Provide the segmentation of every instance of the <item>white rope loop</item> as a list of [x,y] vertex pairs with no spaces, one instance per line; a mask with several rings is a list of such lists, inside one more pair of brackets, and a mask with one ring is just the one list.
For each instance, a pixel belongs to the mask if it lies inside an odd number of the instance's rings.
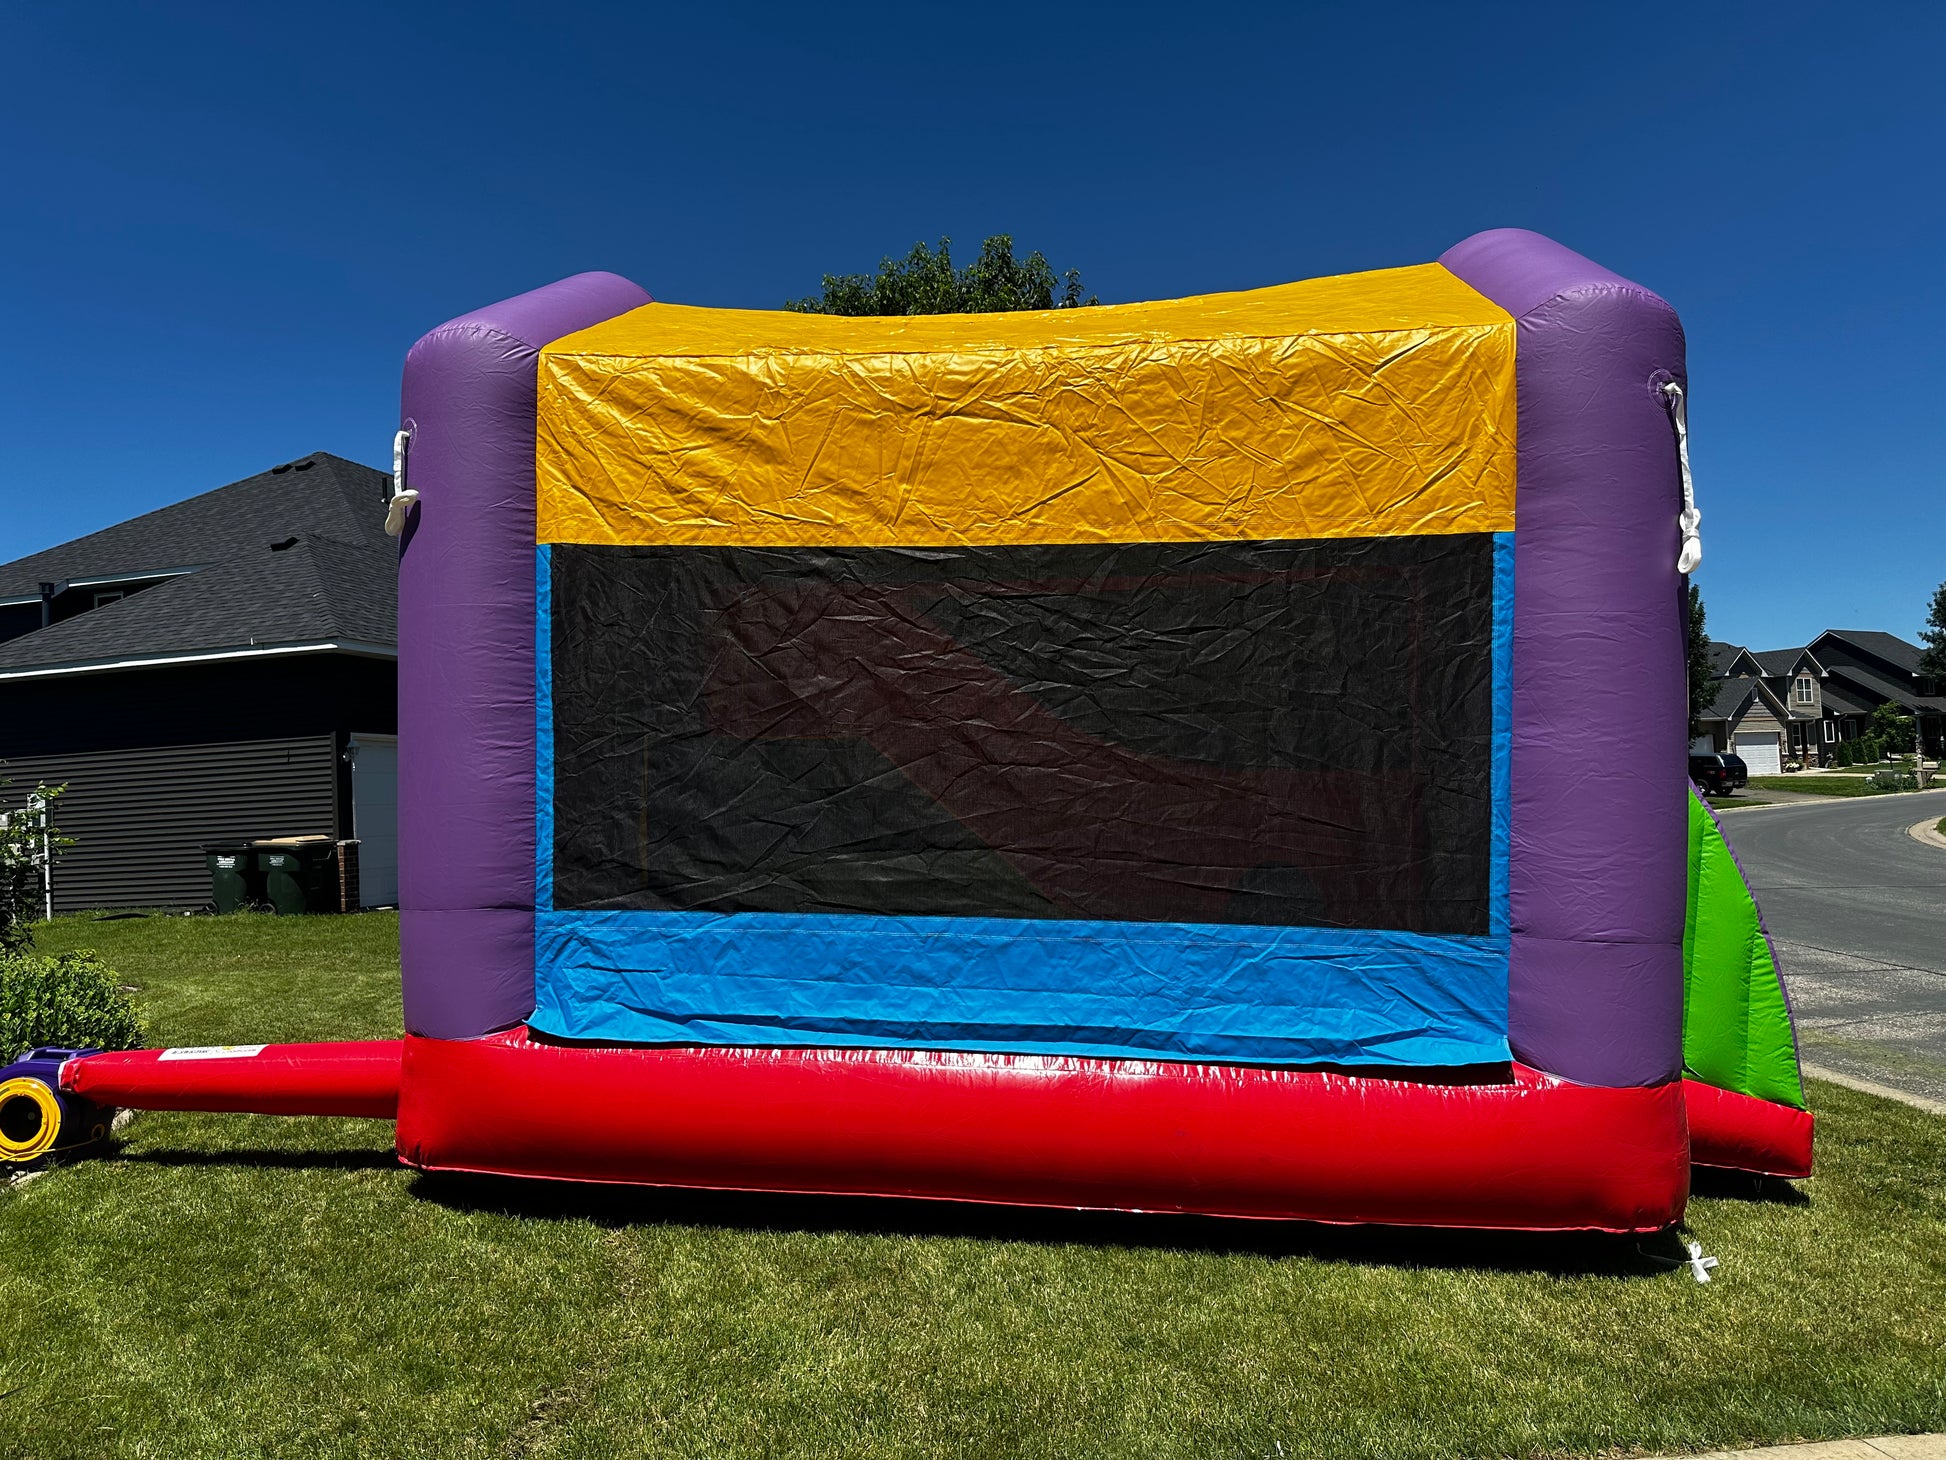
[[1694,571],[1701,561],[1703,553],[1699,530],[1701,511],[1696,505],[1689,453],[1686,402],[1686,393],[1679,383],[1671,380],[1662,384],[1662,392],[1675,427],[1681,480],[1683,505],[1678,521],[1681,537],[1681,546],[1677,566],[1678,573],[1686,575]]
[[393,446],[393,494],[388,503],[384,529],[388,535],[396,538],[403,533],[411,507],[419,500],[420,493],[406,486],[407,455],[413,431],[408,427],[400,430],[395,434]]

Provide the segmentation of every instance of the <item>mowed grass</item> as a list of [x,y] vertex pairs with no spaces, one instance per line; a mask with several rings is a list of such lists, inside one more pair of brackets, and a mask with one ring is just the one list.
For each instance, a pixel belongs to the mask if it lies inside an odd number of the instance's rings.
[[[694,1195],[420,1176],[395,1166],[382,1123],[149,1113],[132,1123],[118,1152],[60,1167],[0,1198],[0,1455],[65,1456],[1508,1456],[1621,1454],[1946,1427],[1946,1121],[1819,1083],[1820,1175],[1796,1188],[1717,1178],[1691,1202],[1689,1231],[1723,1264],[1705,1287],[1615,1239],[1459,1236],[879,1202]],[[399,1028],[393,919],[240,918],[57,924],[42,947],[97,946],[135,983],[159,1038],[174,1043],[385,1035]]]
[[1783,790],[1807,794],[1846,797],[1897,793],[1892,790],[1877,788],[1871,773],[1851,774],[1820,773],[1813,775],[1803,774],[1751,777],[1747,785],[1753,790]]

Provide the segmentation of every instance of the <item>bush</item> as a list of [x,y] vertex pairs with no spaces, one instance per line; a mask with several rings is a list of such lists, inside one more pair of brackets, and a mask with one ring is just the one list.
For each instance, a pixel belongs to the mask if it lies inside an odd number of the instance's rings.
[[147,1038],[131,1001],[119,986],[116,975],[93,951],[83,950],[49,956],[20,953],[0,957],[0,1063],[11,1060],[30,1048],[46,1045],[125,1049],[143,1046]]
[[1850,740],[1838,742],[1833,758],[1836,765],[1840,767],[1849,767],[1855,764],[1856,757],[1854,745]]

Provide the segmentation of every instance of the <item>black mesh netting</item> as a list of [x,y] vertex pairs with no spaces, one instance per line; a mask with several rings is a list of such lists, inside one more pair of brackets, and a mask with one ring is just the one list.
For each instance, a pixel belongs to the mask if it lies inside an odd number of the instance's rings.
[[1490,849],[1493,546],[1487,534],[1303,542],[847,549],[555,546],[551,549],[555,907],[871,913],[1345,926],[1443,933],[1486,932]]

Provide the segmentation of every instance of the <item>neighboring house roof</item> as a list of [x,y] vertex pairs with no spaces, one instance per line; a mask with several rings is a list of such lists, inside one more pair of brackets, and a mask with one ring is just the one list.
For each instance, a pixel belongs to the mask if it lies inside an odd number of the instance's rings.
[[1746,678],[1716,680],[1714,699],[1699,719],[1731,721],[1739,717],[1744,706],[1756,692],[1756,681]]
[[1782,677],[1794,674],[1806,662],[1815,674],[1821,675],[1826,672],[1824,666],[1813,656],[1808,648],[1799,648],[1752,652],[1751,656],[1766,677]]
[[1869,714],[1875,701],[1868,701],[1853,692],[1848,694],[1845,686],[1835,679],[1827,679],[1821,687],[1821,697],[1824,713],[1828,715]]
[[1911,684],[1901,684],[1856,665],[1836,665],[1832,671],[1833,678],[1843,681],[1872,696],[1872,705],[1890,699],[1908,708],[1942,711],[1946,711],[1946,696],[1923,696],[1916,694]]
[[307,647],[390,654],[396,647],[396,544],[383,533],[385,473],[322,453],[0,566],[0,598],[39,600],[38,583],[186,572],[122,599],[0,643],[0,676],[110,667],[124,662]]
[[1712,673],[1718,677],[1730,675],[1739,671],[1741,661],[1748,664],[1748,669],[1742,672],[1753,674],[1762,673],[1762,668],[1746,648],[1721,641],[1711,640],[1709,644],[1709,657]]
[[1794,718],[1782,701],[1759,680],[1753,677],[1741,676],[1716,680],[1716,693],[1711,705],[1698,717],[1699,721],[1725,721],[1733,725],[1746,717],[1756,702],[1780,722]]
[[1909,674],[1917,674],[1921,652],[1919,646],[1882,631],[1848,630],[1828,630],[1813,642],[1812,648],[1828,639],[1836,639],[1878,658],[1890,665]]

